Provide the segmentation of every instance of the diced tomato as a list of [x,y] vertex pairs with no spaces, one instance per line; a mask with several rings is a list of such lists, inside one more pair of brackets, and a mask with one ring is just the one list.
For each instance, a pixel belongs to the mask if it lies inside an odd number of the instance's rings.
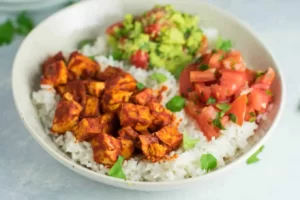
[[196,104],[191,101],[187,101],[185,105],[185,109],[184,107],[186,113],[190,116],[195,119],[199,116],[203,108],[203,106],[201,106],[201,104],[196,105]]
[[212,95],[216,98],[218,102],[222,102],[226,101],[228,97],[232,95],[232,94],[228,88],[217,84],[215,84],[211,86]]
[[245,95],[243,95],[234,100],[228,113],[234,114],[236,117],[236,123],[241,126],[242,126],[245,117],[247,105],[247,96]]
[[229,117],[227,116],[223,116],[221,120],[221,123],[223,127],[225,127],[229,121]]
[[207,54],[203,54],[201,57],[201,64],[204,64],[209,65],[209,62],[212,56],[212,53],[205,53]]
[[157,36],[158,38],[158,36],[160,32],[160,25],[156,23],[157,24],[151,24],[147,26],[144,28],[144,32],[147,34],[149,34],[151,39],[155,39]]
[[220,81],[220,85],[226,87],[231,91],[231,95],[233,94],[240,89],[240,88],[245,86],[246,82],[246,76],[244,72],[242,72],[234,70],[225,69],[221,71],[222,76],[221,77]]
[[256,83],[252,85],[251,88],[256,89],[268,90],[270,87],[270,85],[261,83]]
[[122,28],[123,27],[123,23],[122,22],[118,22],[116,23],[115,23],[109,26],[106,30],[106,34],[111,35],[113,34],[117,27],[118,28]]
[[268,105],[271,100],[271,96],[269,96],[265,90],[257,89],[253,89],[249,95],[248,96],[249,106],[260,113],[261,113],[265,112]]
[[222,65],[222,61],[225,55],[225,53],[224,52],[220,50],[220,51],[217,52],[212,54],[212,55],[209,61],[208,65],[212,68],[220,68]]
[[188,99],[196,104],[199,103],[200,99],[198,98],[200,97],[197,93],[196,91],[191,91],[193,92],[188,92]]
[[197,93],[200,99],[200,101],[203,101],[201,102],[206,103],[211,96],[212,94],[211,87],[205,85],[201,83],[196,83],[194,86],[195,90]]
[[149,58],[149,56],[147,52],[141,50],[137,50],[134,54],[133,53],[130,59],[131,63],[131,64],[135,65],[137,68],[141,68],[146,69],[148,68]]
[[254,109],[248,106],[247,105],[245,117],[245,121],[255,120],[256,118],[256,114]]
[[198,65],[199,64],[191,64],[188,66],[181,72],[179,80],[180,88],[180,94],[183,96],[187,96],[187,93],[192,91],[193,89],[193,85],[190,81],[190,71],[193,71],[197,69]]
[[213,72],[206,70],[208,71],[190,71],[190,81],[192,82],[196,82],[200,83],[203,82],[207,82],[216,80],[215,72],[214,74]]
[[207,51],[208,45],[208,41],[206,36],[203,36],[201,40],[201,44],[199,49],[198,52],[198,53],[203,54]]
[[249,85],[252,84],[255,79],[256,73],[255,71],[247,68],[245,71],[246,77],[246,79]]
[[241,55],[240,52],[236,51],[232,51],[228,53],[225,59],[223,59],[222,63],[224,67],[224,68],[228,69],[232,69],[240,71],[244,71],[245,69],[245,65]]
[[218,138],[217,137],[221,134],[220,133],[219,129],[215,127],[212,123],[213,120],[215,119],[217,112],[212,105],[204,108],[199,116],[198,115],[197,122],[199,126],[199,127],[208,140],[210,140],[214,137]]
[[268,68],[268,69],[265,73],[265,74],[258,78],[257,79],[255,83],[264,84],[268,85],[269,86],[268,90],[270,87],[270,86],[272,83],[275,77],[275,72],[272,68]]

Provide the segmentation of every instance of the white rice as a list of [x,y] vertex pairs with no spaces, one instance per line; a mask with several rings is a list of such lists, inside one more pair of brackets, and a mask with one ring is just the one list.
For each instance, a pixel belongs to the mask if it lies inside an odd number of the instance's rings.
[[[206,138],[200,130],[194,120],[188,117],[183,110],[176,113],[177,118],[182,120],[179,127],[179,132],[185,132],[190,136],[194,138],[199,138],[200,142],[196,144],[194,148],[188,151],[181,148],[170,154],[179,154],[177,159],[160,163],[152,163],[148,161],[141,161],[140,158],[132,158],[123,163],[124,172],[128,180],[141,181],[173,181],[202,175],[208,172],[200,168],[200,158],[203,154],[212,153],[217,160],[217,168],[224,166],[229,160],[233,160],[237,154],[237,151],[242,151],[249,145],[248,138],[253,135],[256,128],[258,127],[256,123],[244,122],[241,127],[234,123],[230,123],[226,126],[226,130],[222,131],[220,137],[207,142]],[[98,173],[104,174],[109,171],[105,166],[96,163],[93,159],[93,152],[90,143],[86,142],[75,142],[75,138],[71,132],[67,132],[63,135],[53,135],[49,130],[52,124],[52,120],[54,116],[56,105],[59,99],[54,90],[44,85],[39,91],[33,93],[32,97],[38,113],[47,133],[52,137],[54,142],[61,150],[70,155],[71,159],[92,170]],[[127,66],[122,62],[114,61],[112,57],[98,56],[94,59],[100,64],[102,71],[108,66],[118,67],[127,71],[134,76],[136,80],[143,83],[148,87],[156,89],[160,88],[162,85],[166,85],[168,88],[163,97],[163,106],[171,98],[178,93],[178,85],[174,77],[167,71],[161,68],[147,71],[131,66]],[[86,55],[97,55],[104,52],[105,45],[103,37],[99,37],[94,46],[87,45],[82,49],[82,53]],[[160,85],[150,78],[151,74],[157,72],[162,73],[168,77],[167,81]],[[213,37],[217,38],[216,33],[212,30]]]

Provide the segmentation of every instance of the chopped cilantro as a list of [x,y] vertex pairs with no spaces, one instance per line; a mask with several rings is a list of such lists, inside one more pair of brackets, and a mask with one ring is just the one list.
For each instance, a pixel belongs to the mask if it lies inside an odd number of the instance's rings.
[[217,116],[212,122],[213,125],[221,130],[226,130],[223,126],[221,122],[220,117],[221,117],[219,113]]
[[195,139],[189,136],[185,133],[183,135],[183,148],[186,150],[192,149],[200,140],[201,139]]
[[230,113],[229,116],[230,120],[235,123],[236,123],[236,116],[234,114]]
[[256,121],[256,117],[251,117],[249,120],[249,122],[253,122]]
[[144,89],[145,87],[143,83],[139,82],[136,84],[137,89],[140,90]]
[[17,23],[16,32],[20,34],[20,35],[24,35],[25,36],[34,28],[34,24],[32,19],[28,16],[26,12],[24,12],[20,13],[17,17],[16,22]]
[[209,97],[208,101],[205,103],[208,105],[215,104],[216,103],[216,99],[212,97]]
[[203,154],[200,159],[201,169],[208,171],[211,170],[215,169],[217,165],[217,159],[211,154]]
[[123,171],[122,164],[124,160],[124,157],[123,156],[119,156],[118,159],[112,167],[108,173],[108,175],[113,177],[123,179],[125,180],[126,178],[126,176]]
[[173,74],[176,79],[178,80],[180,77],[181,72],[184,70],[185,66],[179,66],[181,67],[177,67],[174,72]]
[[271,91],[272,90],[266,90],[266,94],[269,96],[272,96],[273,95]]
[[167,76],[163,75],[165,74],[159,73],[153,73],[151,76],[152,79],[157,81],[159,84],[163,83],[167,80]]
[[264,75],[266,72],[261,71],[257,71],[255,75],[256,79]]
[[230,40],[224,40],[220,37],[219,37],[216,44],[216,49],[219,49],[224,51],[228,51],[232,48],[232,44]]
[[219,109],[224,113],[226,113],[231,107],[232,106],[226,103],[221,103],[219,104],[218,104],[215,106]]
[[254,154],[247,159],[247,164],[251,164],[255,163],[259,161],[258,154],[262,152],[264,148],[264,146],[261,146]]
[[203,65],[200,65],[199,70],[204,71],[210,68],[209,67],[209,66],[205,64],[201,64]]
[[177,112],[183,109],[185,105],[185,99],[180,96],[174,96],[172,99],[167,102],[166,107],[168,109],[173,112]]
[[12,41],[15,33],[14,32],[14,28],[13,24],[11,20],[8,20],[2,24],[0,24],[0,46],[4,45],[5,44],[10,44]]

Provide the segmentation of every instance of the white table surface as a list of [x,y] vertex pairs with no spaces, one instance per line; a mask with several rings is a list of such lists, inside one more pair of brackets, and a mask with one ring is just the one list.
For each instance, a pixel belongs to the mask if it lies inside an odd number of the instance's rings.
[[[57,199],[61,200],[94,199],[102,200],[107,199],[137,200],[170,199],[175,200],[179,199],[216,200],[280,200],[284,199],[299,200],[300,196],[298,189],[300,184],[300,134],[299,130],[300,122],[300,111],[298,107],[300,98],[300,68],[299,64],[300,30],[300,1],[294,0],[241,0],[213,0],[212,3],[230,12],[249,23],[272,51],[280,63],[284,76],[287,95],[284,112],[279,124],[274,132],[272,137],[267,141],[265,149],[261,155],[261,161],[254,165],[242,164],[233,171],[227,174],[226,180],[221,182],[216,180],[211,183],[211,187],[204,187],[200,185],[196,185],[188,190],[150,193],[125,190],[104,185],[90,180],[70,171],[47,154],[31,136],[24,126],[19,118],[14,105],[11,89],[11,71],[13,59],[22,40],[19,36],[10,46],[0,47],[0,199],[6,200],[15,199],[19,200],[36,199]],[[56,10],[52,9],[47,11],[32,13],[37,23]],[[10,15],[8,14],[0,13],[0,20]]]

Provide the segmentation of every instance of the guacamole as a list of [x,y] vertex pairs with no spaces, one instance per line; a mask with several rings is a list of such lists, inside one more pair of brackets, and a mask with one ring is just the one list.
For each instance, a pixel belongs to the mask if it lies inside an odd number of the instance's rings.
[[161,67],[166,69],[172,73],[176,73],[176,69],[182,68],[193,60],[198,55],[202,53],[206,50],[207,43],[202,31],[198,26],[198,18],[195,16],[177,11],[169,5],[165,6],[155,6],[154,8],[140,16],[134,16],[130,14],[125,15],[123,21],[111,25],[106,31],[108,38],[108,42],[112,50],[112,56],[118,60],[126,60],[138,67],[146,69],[156,67]]

